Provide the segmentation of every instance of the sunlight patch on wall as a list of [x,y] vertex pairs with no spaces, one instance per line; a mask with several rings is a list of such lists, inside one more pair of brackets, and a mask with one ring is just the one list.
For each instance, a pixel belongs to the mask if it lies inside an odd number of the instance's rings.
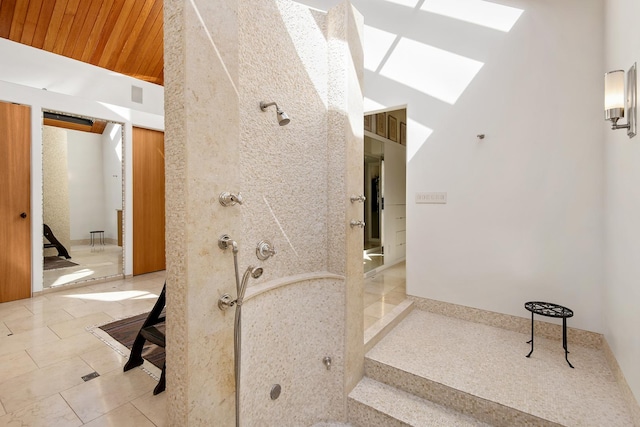
[[300,8],[291,7],[287,2],[278,2],[277,6],[282,17],[282,21],[286,27],[299,58],[303,65],[319,96],[319,98],[327,108],[327,66],[326,61],[317,61],[317,51],[325,49],[326,40],[322,30],[310,10],[305,13],[301,13]]
[[416,6],[419,2],[419,0],[385,0],[389,3],[392,3],[396,4],[413,8],[417,7]]
[[202,29],[205,33],[210,42],[215,53],[229,81],[229,82],[237,96],[239,96],[238,90],[228,69],[214,41],[213,37],[210,32],[194,0],[190,0],[193,10],[197,17],[200,22]]
[[416,153],[421,149],[423,145],[430,136],[432,134],[433,130],[410,118],[408,118],[407,121],[408,138],[407,139],[407,162],[410,162]]
[[363,107],[363,111],[367,114],[373,113],[378,111],[383,110],[387,107],[365,96],[364,99]]
[[464,91],[484,64],[478,61],[409,39],[403,38],[399,43],[380,72],[381,75],[403,84],[447,103],[453,105]]
[[364,68],[371,71],[376,71],[393,43],[397,36],[395,34],[387,32],[371,26],[364,25],[364,52],[367,52],[364,56]]
[[131,121],[131,111],[127,108],[114,105],[103,102],[98,101],[98,103],[116,114],[120,117],[125,121]]
[[486,27],[505,32],[509,32],[524,10],[482,0],[426,0],[422,6],[421,10],[441,15]]

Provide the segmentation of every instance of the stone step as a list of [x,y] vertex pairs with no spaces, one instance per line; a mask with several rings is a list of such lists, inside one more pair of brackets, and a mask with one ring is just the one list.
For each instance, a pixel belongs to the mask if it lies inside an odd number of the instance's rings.
[[[514,408],[489,400],[474,395],[411,373],[366,357],[365,362],[365,378],[399,391],[420,400],[443,408],[447,408],[455,413],[469,417],[485,424],[474,424],[477,425],[490,425],[495,427],[528,426],[556,427],[561,425]],[[430,425],[428,424],[407,424],[411,425]],[[452,425],[467,425],[465,424],[448,424]]]
[[489,425],[453,410],[366,377],[364,377],[349,395],[348,404],[348,413],[349,421],[353,426],[364,427],[402,427],[407,426],[418,427],[445,426],[476,427]]

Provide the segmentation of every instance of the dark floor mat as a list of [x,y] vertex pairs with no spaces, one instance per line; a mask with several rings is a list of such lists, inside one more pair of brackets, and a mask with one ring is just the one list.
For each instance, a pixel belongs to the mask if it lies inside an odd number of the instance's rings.
[[[144,313],[139,315],[117,321],[101,326],[100,329],[104,331],[112,337],[130,350],[137,335],[140,329],[147,317],[149,313]],[[165,349],[155,345],[146,341],[142,353],[142,357],[160,369],[162,369],[165,359]],[[164,328],[164,323],[156,325],[159,328]]]

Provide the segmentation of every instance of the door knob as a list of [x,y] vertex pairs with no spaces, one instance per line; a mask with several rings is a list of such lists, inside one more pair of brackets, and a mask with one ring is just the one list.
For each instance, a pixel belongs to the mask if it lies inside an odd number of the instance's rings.
[[20,215],[20,217],[24,219],[25,218],[27,217],[27,214],[24,212],[23,211]]

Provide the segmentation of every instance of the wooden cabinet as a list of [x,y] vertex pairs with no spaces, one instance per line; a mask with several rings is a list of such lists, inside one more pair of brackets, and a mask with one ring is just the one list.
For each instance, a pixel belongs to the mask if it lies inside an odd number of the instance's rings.
[[117,241],[118,246],[122,247],[123,245],[123,212],[120,208],[117,211]]

